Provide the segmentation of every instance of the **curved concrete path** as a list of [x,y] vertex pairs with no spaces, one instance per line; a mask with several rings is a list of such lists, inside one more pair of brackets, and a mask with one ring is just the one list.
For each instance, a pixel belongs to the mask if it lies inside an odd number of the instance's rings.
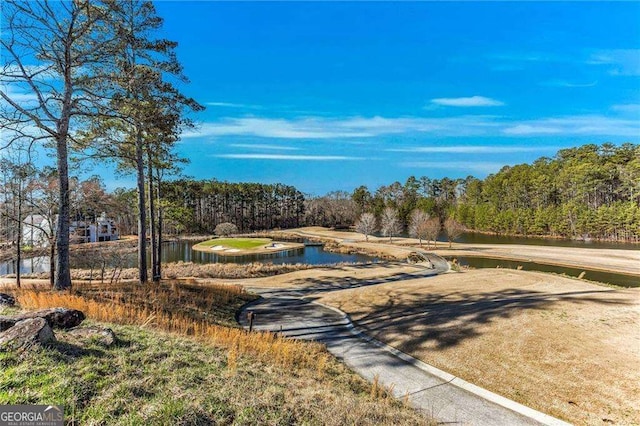
[[[372,381],[377,375],[379,384],[393,388],[394,395],[399,398],[409,397],[410,404],[445,424],[491,425],[567,424],[559,420],[528,408],[477,387],[420,362],[355,330],[348,317],[340,311],[313,302],[304,296],[314,290],[301,288],[287,289],[249,288],[263,297],[246,306],[239,315],[240,323],[247,328],[246,312],[251,311],[256,314],[254,328],[260,330],[279,332],[288,337],[318,341],[324,344],[331,353],[344,361],[348,366],[367,380]],[[434,274],[438,272],[426,269],[413,274],[417,277]],[[337,286],[336,291],[346,287]]]

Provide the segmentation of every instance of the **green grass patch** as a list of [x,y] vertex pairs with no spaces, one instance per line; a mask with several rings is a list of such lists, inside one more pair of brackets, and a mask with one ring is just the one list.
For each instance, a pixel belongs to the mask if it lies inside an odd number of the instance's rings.
[[189,339],[138,327],[110,325],[120,341],[110,348],[91,343],[81,347],[65,342],[65,332],[56,331],[59,342],[44,348],[34,348],[22,354],[0,352],[0,404],[59,404],[65,406],[65,420],[70,424],[115,425],[148,424],[153,425],[248,424],[305,424],[309,425],[376,424],[388,425],[405,424],[425,424],[428,419],[391,398],[373,398],[368,384],[334,359],[328,369],[292,368],[279,367],[247,356],[240,356],[231,365],[229,355],[225,350]]
[[270,243],[273,240],[264,238],[226,238],[222,239],[214,239],[202,242],[197,245],[208,247],[221,246],[228,248],[239,249],[244,250],[248,250],[260,247]]

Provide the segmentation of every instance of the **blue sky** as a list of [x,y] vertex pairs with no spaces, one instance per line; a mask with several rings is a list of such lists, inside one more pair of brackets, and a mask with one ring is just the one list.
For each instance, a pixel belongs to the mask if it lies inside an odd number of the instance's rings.
[[[333,2],[311,3],[180,2],[162,1],[155,4],[165,23],[161,36],[179,42],[177,53],[191,82],[181,89],[208,108],[194,117],[200,127],[183,135],[178,151],[192,162],[184,169],[188,176],[234,181],[280,182],[291,184],[308,193],[323,194],[332,190],[352,190],[363,183],[373,190],[380,185],[414,176],[445,177],[486,176],[503,166],[532,161],[541,156],[552,156],[558,149],[593,142],[638,143],[640,136],[640,2],[537,2],[339,3]],[[107,179],[109,188],[130,182]]]

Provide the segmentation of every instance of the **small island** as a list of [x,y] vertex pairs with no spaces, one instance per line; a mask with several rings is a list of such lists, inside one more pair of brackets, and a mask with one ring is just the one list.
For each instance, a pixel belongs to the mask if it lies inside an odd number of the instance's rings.
[[232,256],[255,255],[267,254],[299,249],[304,248],[304,243],[282,242],[274,241],[268,238],[216,238],[196,244],[191,249],[204,252],[213,252],[220,256]]

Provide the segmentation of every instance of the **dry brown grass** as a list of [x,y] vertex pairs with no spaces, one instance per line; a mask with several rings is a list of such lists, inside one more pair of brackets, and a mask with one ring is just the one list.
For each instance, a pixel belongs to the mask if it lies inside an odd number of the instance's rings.
[[[186,277],[232,279],[240,279],[265,277],[314,268],[320,266],[305,264],[275,264],[256,262],[247,264],[225,263],[219,263],[201,264],[189,262],[175,262],[163,264],[163,279],[174,279]],[[73,280],[81,280],[101,282],[118,282],[138,279],[139,272],[137,268],[119,268],[107,267],[102,275],[100,269],[75,268],[71,270],[71,276]],[[46,279],[49,275],[47,271],[42,273],[22,274],[22,278]],[[11,278],[16,276],[9,274],[6,278]]]
[[[136,291],[132,289],[128,292],[117,292],[107,289],[92,295],[85,289],[85,295],[30,289],[13,290],[18,302],[25,309],[38,309],[54,307],[63,307],[81,310],[87,317],[96,321],[150,327],[182,335],[187,335],[229,350],[237,351],[237,354],[249,354],[278,365],[316,368],[320,365],[326,364],[329,355],[322,345],[289,339],[266,332],[247,332],[242,329],[218,325],[205,318],[198,319],[189,309],[166,310],[167,304],[177,302],[166,291],[156,291],[143,287]],[[212,292],[210,287],[205,294],[215,294],[217,298],[225,299],[244,292],[239,286],[220,286]],[[146,298],[149,303],[138,303]]]
[[549,414],[580,424],[612,423],[623,424],[640,424],[640,293],[637,289],[612,289],[554,275],[533,272],[487,269],[407,281],[402,281],[322,294],[320,300],[350,313],[353,319],[373,336],[426,362],[476,384]]

